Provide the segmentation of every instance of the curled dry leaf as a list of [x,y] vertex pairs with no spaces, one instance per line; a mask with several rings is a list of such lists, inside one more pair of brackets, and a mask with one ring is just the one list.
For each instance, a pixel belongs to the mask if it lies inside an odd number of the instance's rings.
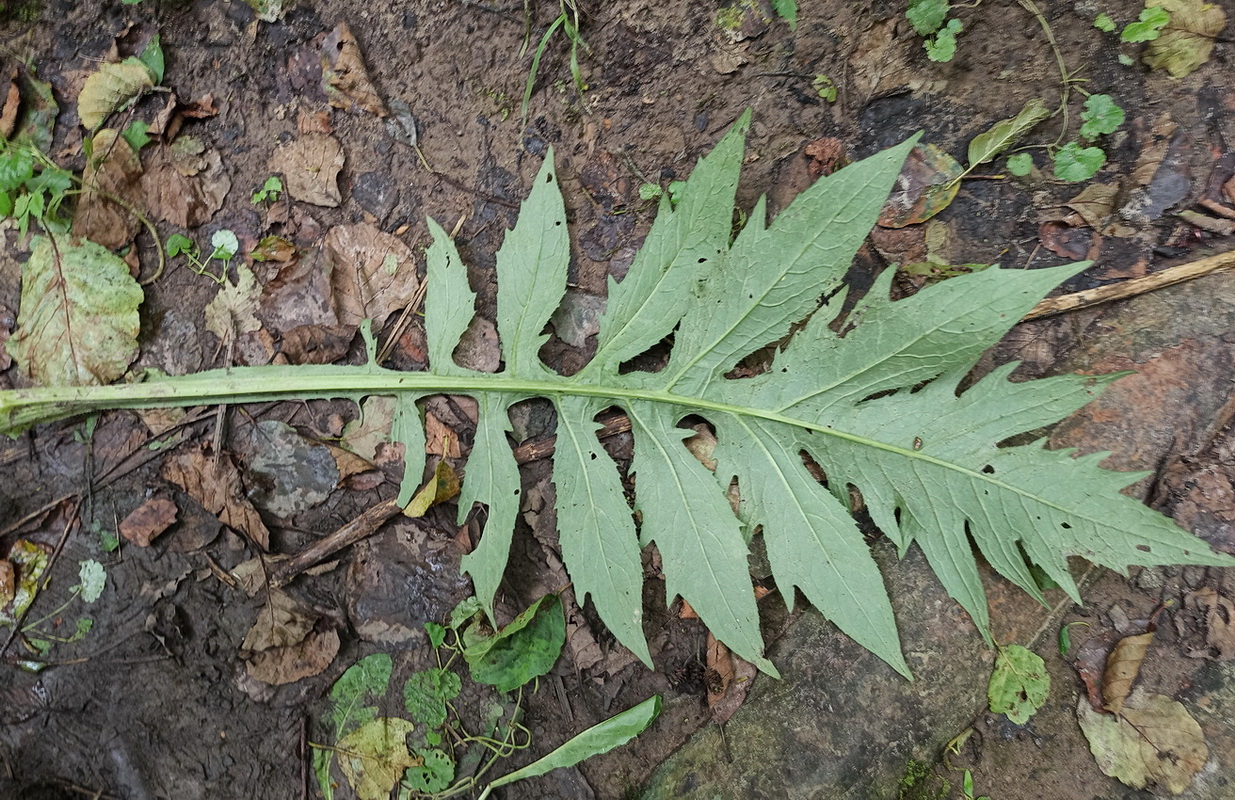
[[245,495],[239,473],[229,458],[221,454],[217,459],[207,456],[201,447],[188,447],[177,451],[164,462],[162,476],[182,489],[194,500],[228,527],[245,535],[263,551],[269,548],[269,532],[256,510]]
[[441,459],[427,483],[413,497],[411,501],[403,511],[404,515],[411,518],[422,517],[432,507],[455,498],[460,492],[460,481],[458,476],[447,460]]
[[128,265],[104,247],[87,240],[51,235],[37,238],[30,257],[23,268],[21,304],[16,329],[6,347],[25,374],[38,384],[49,386],[108,384],[122,375],[138,354],[137,335],[140,327],[138,309],[145,295],[130,273]]
[[1120,186],[1113,184],[1094,183],[1087,186],[1076,196],[1067,202],[1066,206],[1079,214],[1086,224],[1096,230],[1100,230],[1113,213]]
[[742,706],[758,671],[754,665],[734,654],[709,632],[707,638],[705,678],[708,704],[714,720],[722,726]]
[[16,129],[17,118],[20,107],[20,90],[16,80],[17,69],[13,68],[10,72],[9,81],[2,109],[0,113],[0,136],[8,140]]
[[152,215],[162,220],[184,228],[196,227],[209,221],[222,205],[231,187],[231,181],[224,171],[221,158],[215,150],[209,149],[195,137],[183,136],[171,144],[155,147],[148,157],[141,186]]
[[137,218],[107,196],[111,195],[139,209],[143,206],[143,192],[140,182],[143,172],[140,160],[129,144],[113,129],[105,129],[95,134],[93,155],[87,162],[82,177],[83,189],[72,224],[72,232],[110,249],[118,249],[132,241],[138,230],[140,224]]
[[375,330],[380,328],[391,312],[410,304],[419,286],[411,249],[398,238],[367,223],[333,227],[324,240],[324,248],[332,263],[331,282],[338,319],[342,325],[358,326],[365,318],[373,320]]
[[1173,794],[1180,794],[1188,788],[1194,775],[1207,763],[1209,752],[1201,727],[1182,704],[1163,695],[1147,693],[1138,688],[1128,696],[1119,714],[1106,714],[1094,710],[1083,697],[1079,700],[1077,710],[1078,720],[1099,768],[1107,775],[1138,789],[1155,783]]
[[280,350],[292,364],[327,364],[346,356],[357,329],[353,326],[335,325],[303,325],[290,330],[283,335]]
[[360,108],[379,117],[385,117],[388,113],[384,103],[370,79],[357,42],[346,23],[339,23],[337,27],[327,35],[322,44],[322,58],[323,88],[332,106],[343,109]]
[[177,520],[178,509],[171,500],[164,498],[154,498],[144,503],[128,515],[119,525],[119,532],[124,539],[134,545],[141,547],[146,547]]
[[278,148],[269,160],[268,168],[271,173],[283,175],[287,192],[293,199],[325,207],[338,207],[342,200],[337,180],[338,175],[344,164],[344,154],[341,144],[331,135],[320,133],[308,133]]
[[1118,642],[1108,657],[1103,677],[1103,698],[1106,709],[1112,713],[1119,714],[1139,672],[1147,651],[1155,634],[1150,632],[1125,637]]
[[1206,658],[1218,661],[1227,661],[1235,658],[1235,603],[1209,587],[1204,587],[1185,596],[1184,601],[1184,610],[1203,619],[1205,647],[1192,649],[1186,654],[1195,658]]

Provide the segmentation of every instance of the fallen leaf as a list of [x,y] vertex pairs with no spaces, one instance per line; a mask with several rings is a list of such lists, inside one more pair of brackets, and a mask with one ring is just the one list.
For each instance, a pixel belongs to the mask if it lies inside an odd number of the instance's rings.
[[134,545],[141,547],[146,547],[177,520],[178,509],[173,502],[165,498],[154,498],[144,503],[128,515],[119,525],[119,532],[124,539]]
[[1235,603],[1209,587],[1204,587],[1186,595],[1184,599],[1184,610],[1203,617],[1206,649],[1193,649],[1186,654],[1191,657],[1207,658],[1217,661],[1227,661],[1235,658]]
[[805,155],[809,158],[808,171],[812,181],[820,177],[830,175],[849,163],[847,147],[843,140],[833,137],[823,137],[808,144],[804,149]]
[[277,22],[286,11],[294,5],[293,0],[245,0],[245,3],[253,9],[259,20],[269,23]]
[[327,447],[320,443],[309,441],[288,424],[278,420],[264,420],[248,427],[238,434],[237,448],[243,453],[248,466],[246,476],[251,487],[248,496],[255,505],[279,518],[288,519],[325,501],[339,482],[338,468]]
[[900,228],[925,221],[941,211],[951,203],[959,190],[959,179],[965,170],[952,157],[930,143],[912,147],[878,220],[878,225],[887,228]]
[[162,476],[182,489],[193,499],[226,526],[247,536],[251,542],[264,551],[269,549],[269,532],[253,505],[246,497],[238,470],[227,456],[221,454],[216,460],[203,452],[203,446],[182,448],[166,459],[162,469]]
[[8,605],[0,604],[0,623],[11,627],[16,621],[22,617],[33,603],[39,592],[39,583],[50,562],[50,548],[28,540],[20,539],[10,547],[6,561],[13,569],[15,576],[13,596]]
[[550,318],[555,332],[559,338],[574,347],[581,348],[585,347],[587,338],[599,332],[599,318],[606,305],[605,298],[586,292],[568,290],[558,308]]
[[139,307],[145,295],[125,263],[106,248],[92,242],[59,235],[37,236],[30,258],[23,267],[21,304],[15,332],[5,345],[25,375],[40,385],[51,386],[108,384],[123,374],[138,355]]
[[1023,725],[1046,701],[1050,687],[1050,678],[1042,658],[1020,645],[1009,645],[1005,647],[999,647],[994,668],[988,684],[988,698],[990,710],[994,713],[1002,713],[1014,724]]
[[266,281],[258,317],[269,330],[285,334],[298,327],[309,325],[334,326],[340,324],[332,302],[331,275],[334,269],[328,256],[319,249],[314,248],[281,266],[274,277]]
[[501,351],[496,328],[493,322],[485,317],[475,316],[461,337],[454,353],[454,359],[457,364],[466,368],[481,372],[496,372],[501,364]]
[[209,221],[221,207],[231,187],[231,181],[224,171],[221,158],[215,150],[209,149],[195,137],[182,136],[170,145],[161,145],[151,150],[146,163],[146,171],[142,178],[142,186],[151,214],[157,218],[183,228],[197,227]]
[[341,22],[327,35],[322,44],[323,88],[332,106],[343,109],[360,108],[379,117],[385,117],[388,113],[386,107],[369,77],[357,41],[346,24]]
[[282,237],[274,236],[267,236],[260,241],[250,254],[254,261],[261,262],[271,262],[286,263],[290,261],[296,256],[297,252],[295,245]]
[[[1082,226],[1078,227],[1069,224],[1068,220],[1050,220],[1041,224],[1039,231],[1039,241],[1043,247],[1061,257],[1072,260],[1082,260],[1095,258],[1102,238],[1091,228]],[[1083,218],[1075,221],[1083,223]]]
[[381,717],[366,723],[337,742],[336,751],[342,771],[359,800],[387,800],[406,769],[422,765],[424,759],[410,754],[405,740],[416,728],[412,722],[398,718]]
[[1117,196],[1119,192],[1119,185],[1113,184],[1094,183],[1089,185],[1076,196],[1065,203],[1066,206],[1079,214],[1086,224],[1096,230],[1100,230],[1113,213]]
[[331,135],[319,133],[309,133],[277,148],[268,163],[268,169],[271,173],[283,175],[286,191],[293,199],[325,207],[338,207],[342,199],[337,180],[338,175],[344,164],[344,154],[341,144]]
[[864,106],[869,100],[890,94],[906,86],[915,75],[907,56],[905,38],[897,34],[898,19],[894,15],[884,20],[877,22],[859,37],[849,59],[850,80],[856,91],[860,106]]
[[72,233],[91,240],[109,249],[115,250],[131,242],[141,224],[134,215],[106,196],[115,196],[130,206],[140,209],[144,206],[144,197],[140,181],[143,172],[140,160],[130,145],[113,129],[103,129],[94,136],[93,155],[88,159],[82,175],[82,190],[72,224]]
[[50,83],[34,78],[32,72],[22,71],[18,78],[22,92],[22,112],[19,116],[17,129],[10,139],[16,142],[26,143],[43,152],[48,152],[52,146],[54,122],[60,111]]
[[20,90],[16,81],[17,69],[13,68],[10,72],[9,82],[0,116],[0,135],[5,139],[9,139],[15,130],[21,103]]
[[1084,698],[1079,699],[1077,710],[1078,720],[1101,772],[1133,788],[1144,788],[1153,782],[1175,795],[1188,789],[1194,775],[1206,764],[1209,752],[1200,726],[1183,705],[1163,695],[1146,693],[1138,688],[1127,697],[1120,715],[1106,714],[1094,710]]
[[333,227],[326,237],[323,246],[333,265],[331,280],[336,312],[340,324],[357,326],[366,318],[373,320],[374,330],[379,329],[392,311],[409,306],[419,285],[411,249],[398,238],[367,223]]
[[102,63],[97,70],[86,79],[78,96],[78,114],[81,125],[90,130],[97,129],[111,113],[136,99],[155,86],[155,77],[149,68],[135,57],[130,57],[119,63]]
[[413,497],[403,511],[404,515],[410,518],[422,517],[432,507],[455,498],[459,494],[460,482],[457,474],[445,459],[440,459],[437,464],[432,475],[425,485]]
[[272,589],[268,593],[266,602],[259,610],[255,621],[241,644],[241,657],[246,663],[247,672],[253,678],[269,685],[283,685],[320,673],[332,662],[339,649],[340,641],[336,631],[320,624],[322,620],[305,606],[284,592]]
[[1145,633],[1124,637],[1116,645],[1108,657],[1103,677],[1103,698],[1106,709],[1112,713],[1119,713],[1138,675],[1147,651],[1154,637],[1153,630]]
[[742,705],[753,683],[757,668],[753,664],[734,654],[709,632],[707,636],[705,681],[708,693],[707,700],[714,721],[723,726]]
[[1023,135],[1042,121],[1051,116],[1052,112],[1040,98],[1034,98],[1028,102],[1016,116],[997,122],[985,132],[973,138],[969,144],[967,158],[970,168],[991,161],[1016,143]]
[[262,290],[252,270],[242,264],[237,267],[237,283],[225,282],[205,308],[205,327],[217,336],[224,345],[231,343],[241,334],[257,331],[261,326],[255,315]]
[[347,355],[357,330],[357,327],[342,325],[306,325],[291,329],[282,336],[280,350],[292,364],[329,364]]
[[11,562],[5,560],[0,562],[0,608],[6,606],[14,600],[16,591],[16,574],[14,566]]
[[1219,6],[1198,0],[1146,0],[1146,6],[1154,5],[1160,7],[1170,14],[1170,20],[1158,37],[1147,44],[1143,62],[1152,69],[1164,69],[1174,78],[1181,78],[1191,73],[1208,61],[1211,55],[1215,39],[1225,25],[1225,14]]
[[345,424],[342,435],[342,444],[356,454],[370,462],[374,461],[378,446],[390,441],[390,435],[396,408],[396,398],[389,396],[369,396],[361,402],[359,418]]

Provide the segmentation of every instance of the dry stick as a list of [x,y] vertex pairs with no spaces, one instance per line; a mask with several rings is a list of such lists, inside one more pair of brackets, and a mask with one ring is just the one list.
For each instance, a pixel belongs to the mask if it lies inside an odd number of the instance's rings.
[[1022,321],[1028,321],[1147,293],[1209,274],[1223,272],[1235,268],[1235,250],[1165,269],[1144,277],[1131,279],[1120,283],[1099,287],[1041,301],[1023,317]]
[[321,562],[340,550],[364,539],[373,534],[386,522],[401,512],[401,506],[392,498],[370,508],[334,532],[316,541],[287,560],[278,564],[270,573],[270,585],[275,588],[283,587],[299,574]]

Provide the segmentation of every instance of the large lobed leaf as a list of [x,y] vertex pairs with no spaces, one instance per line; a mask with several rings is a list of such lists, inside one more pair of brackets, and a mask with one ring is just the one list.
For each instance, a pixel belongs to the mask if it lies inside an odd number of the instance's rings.
[[[642,617],[642,546],[657,544],[669,600],[680,595],[729,648],[768,672],[747,567],[748,541],[761,530],[772,569],[788,604],[797,590],[848,635],[908,676],[882,577],[848,508],[851,487],[858,488],[876,524],[903,549],[917,543],[949,592],[986,633],[988,618],[974,548],[999,572],[1039,599],[1032,562],[1076,598],[1066,559],[1074,554],[1118,570],[1133,564],[1233,564],[1120,490],[1141,476],[1099,469],[1100,454],[1080,458],[1036,444],[1001,448],[1008,438],[1053,423],[1092,400],[1109,379],[1068,376],[1014,384],[1005,365],[964,391],[959,389],[976,360],[1054,286],[1086,265],[1032,271],[991,269],[948,280],[903,301],[889,301],[891,273],[885,273],[839,326],[843,275],[883,206],[913,140],[820,179],[769,223],[762,199],[732,243],[732,212],[748,116],[696,168],[675,206],[663,199],[655,223],[624,281],[612,283],[593,361],[575,376],[559,376],[538,359],[547,322],[565,290],[569,253],[565,212],[550,153],[498,255],[498,327],[505,367],[499,374],[473,373],[451,358],[472,315],[474,300],[463,263],[449,237],[432,221],[425,323],[431,372],[397,373],[373,365],[237,369],[134,386],[0,394],[0,425],[11,429],[93,407],[127,407],[297,397],[399,395],[396,437],[408,447],[408,497],[423,468],[423,433],[414,401],[435,392],[476,397],[481,412],[459,509],[461,519],[479,505],[489,511],[484,536],[463,566],[489,610],[506,566],[520,485],[509,441],[508,407],[531,397],[549,398],[559,414],[554,477],[562,553],[581,603],[588,598],[617,639],[650,664]],[[596,414],[614,405],[629,415],[634,439],[634,508],[626,500],[620,470],[596,438]],[[711,472],[685,448],[683,418],[702,415],[717,431],[716,470]],[[742,380],[726,377],[746,356],[778,342],[801,323],[764,374]],[[622,371],[622,364],[672,336],[669,363],[658,372]],[[737,516],[726,492],[736,478],[742,500]],[[826,473],[826,485],[812,476],[806,460]]]

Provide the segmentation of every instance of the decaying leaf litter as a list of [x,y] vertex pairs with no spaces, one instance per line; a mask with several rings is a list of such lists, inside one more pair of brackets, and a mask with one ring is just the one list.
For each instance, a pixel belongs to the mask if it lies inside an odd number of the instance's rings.
[[[341,273],[336,262],[328,265],[323,264],[313,269],[311,264],[304,264],[296,263],[290,267],[284,281],[277,281],[278,275],[275,275],[275,280],[267,281],[267,286],[271,283],[277,283],[279,288],[287,288],[286,296],[315,299],[309,304],[297,304],[290,302],[291,309],[283,311],[274,311],[275,316],[286,317],[295,315],[294,307],[301,305],[309,306],[300,313],[309,316],[309,320],[301,321],[299,325],[314,325],[318,323],[331,326],[346,325],[340,318],[342,309],[346,309],[347,296],[342,300],[338,300],[338,295],[334,294],[336,300],[326,300],[326,306],[322,305],[322,298],[331,298],[332,294],[330,289],[316,291],[305,287],[313,285],[321,286],[324,281],[321,277],[322,273],[326,272],[325,286],[338,286],[332,278]],[[85,450],[85,445],[94,442],[93,451],[98,451],[98,458],[114,459],[118,462],[124,463],[126,459],[131,458],[136,452],[139,461],[142,455],[137,451],[143,451],[143,436],[135,437],[123,430],[124,426],[117,425],[116,421],[104,416],[97,430],[93,430],[93,437],[86,437],[86,443],[82,445]],[[267,210],[263,210],[269,219],[278,220],[275,225],[285,226],[284,231],[288,236],[287,241],[294,242],[299,236],[307,243],[314,241],[317,236],[323,235],[330,226],[325,226],[320,222],[312,218],[311,214],[305,211],[303,206],[297,206],[285,201],[283,206],[278,206],[278,201]],[[212,353],[210,349],[217,349],[214,343],[209,342],[209,337],[200,333],[197,338],[205,338],[206,342],[194,341],[188,341],[193,338],[180,333],[182,337],[183,347],[178,347],[173,344],[171,348],[164,351],[168,355],[163,357],[163,365],[169,364],[182,366],[188,364],[189,369],[173,369],[173,372],[189,372],[196,368],[219,363],[220,353]],[[246,334],[237,330],[238,335],[235,345],[225,355],[229,358],[233,358],[233,363],[262,363],[262,358],[280,358],[276,348],[279,343],[278,338],[271,337],[268,330],[266,338],[261,335],[262,331],[248,331],[249,340],[244,342]],[[312,140],[318,136],[332,137],[333,130],[323,130],[330,127],[331,123],[329,117],[324,117],[318,110],[309,114],[293,115],[296,129]],[[332,165],[335,160],[333,156],[328,158],[321,156],[306,160],[307,166],[305,172],[311,175],[325,173],[322,194],[314,195],[318,198],[326,200],[321,207],[329,207],[334,193],[330,190],[331,180],[336,181],[335,185],[338,186],[336,175],[332,174]],[[201,258],[205,258],[206,262],[214,263],[216,268],[227,266],[235,256],[236,252],[225,253],[223,258],[215,257],[215,253],[210,251],[217,251],[217,247],[212,246],[212,241],[204,235],[199,235]],[[397,358],[406,358],[411,357],[414,364],[417,352],[416,331],[416,325],[412,322],[411,333],[400,333],[399,338],[401,346],[396,346],[393,350]],[[327,441],[332,436],[338,436],[343,417],[337,420],[333,420],[327,415],[320,420],[320,426],[314,419],[315,427],[311,434],[317,437],[325,436]],[[583,247],[588,248],[590,242],[598,242],[603,241],[606,226],[615,225],[615,222],[607,221],[602,217],[587,232],[589,236],[584,238]],[[362,278],[361,273],[357,273],[357,278],[346,282],[356,286],[356,293],[352,296],[353,300],[359,301],[362,305],[372,301],[373,294],[366,295],[366,287],[363,282],[372,279],[372,275],[366,275]],[[578,228],[580,220],[587,220],[589,211],[596,215],[599,209],[605,209],[604,202],[604,194],[614,194],[614,189],[607,185],[603,193],[593,190],[593,194],[601,199],[601,205],[590,210],[579,207],[573,210],[578,212],[572,219]],[[593,278],[589,278],[583,274],[584,270],[580,266],[579,286],[572,286],[572,289],[585,290],[592,290],[599,294],[603,294],[603,281],[598,285]],[[1150,176],[1140,185],[1145,186],[1145,196],[1157,202],[1162,202],[1152,195],[1155,188],[1156,169],[1151,162],[1145,169],[1138,172],[1148,172]],[[273,172],[269,167],[269,162],[264,162],[256,165],[256,170],[253,174],[251,183],[254,189],[258,188],[269,176],[269,172]],[[492,285],[485,288],[482,281],[473,281],[482,296],[480,303],[482,310],[486,302],[493,302]],[[179,325],[179,330],[184,330],[188,317],[169,314],[168,329],[174,332]],[[715,136],[710,138],[701,136],[690,135],[697,144],[699,153],[714,143],[719,136],[719,131]],[[237,454],[237,456],[226,456],[227,460],[231,460],[234,468],[240,468],[243,474],[248,466],[248,457]],[[936,247],[934,253],[935,259],[943,259],[932,262],[927,258],[927,263],[943,264],[961,259],[949,258],[941,255],[939,243],[940,237],[935,236]],[[580,171],[580,176],[584,181],[584,186],[596,181],[612,180],[606,177],[602,169],[598,179],[597,175],[586,175]],[[193,178],[202,173],[204,169],[209,169],[209,162],[203,162],[205,167],[197,167],[193,165],[185,168],[185,172],[189,172],[188,178]],[[637,33],[639,23],[619,14],[618,16],[624,26]],[[207,148],[196,143],[184,151],[189,156],[208,152]],[[513,206],[515,200],[519,200],[524,192],[521,188],[517,188],[504,200]],[[234,226],[244,237],[253,236],[253,243],[257,243],[257,238],[263,231],[246,231],[240,226]],[[505,226],[500,224],[489,226],[497,229],[492,232],[486,234],[482,227],[482,235],[477,236],[477,240],[486,236],[491,236],[495,238],[500,238],[500,228]],[[380,200],[380,190],[376,199],[371,196],[367,199],[377,212],[384,211],[384,199],[380,204],[374,200]],[[409,216],[402,222],[396,221],[395,225],[387,226],[387,230],[396,231],[402,225],[410,225],[413,218]],[[799,116],[806,114],[819,116],[819,111],[808,105],[803,105],[803,111],[799,111]],[[297,326],[291,326],[284,322],[284,328],[269,328],[282,335],[293,330]],[[200,321],[187,322],[189,330],[203,330],[204,322]],[[457,219],[459,210],[454,210],[454,214],[446,214],[436,215],[438,220]],[[541,424],[533,420],[525,420],[520,427],[524,431],[529,430],[529,421],[533,427]],[[162,630],[158,622],[164,616],[162,612],[158,615],[151,615],[155,618],[152,627]],[[585,136],[600,136],[595,127],[589,135],[587,125],[582,128]],[[1165,149],[1167,158],[1165,163],[1170,162],[1170,149],[1174,141],[1172,140],[1166,144]],[[989,256],[985,258],[965,258],[966,262],[980,263],[984,260],[992,260]],[[336,117],[338,125],[344,125],[351,121],[350,117]],[[682,169],[680,169],[680,177],[684,177],[689,171],[687,163],[682,163]],[[976,121],[976,127],[988,126],[993,120],[986,116],[979,126]],[[602,258],[607,254],[611,257],[611,253],[599,252],[594,248],[584,253],[599,254]],[[781,166],[786,169],[792,166],[792,157],[783,161]],[[474,252],[468,254],[473,258],[477,257],[482,248],[473,245]],[[503,209],[510,206],[503,206],[490,202],[490,211],[497,209]],[[1011,119],[1019,110],[1015,107],[1009,109],[1007,116]],[[962,188],[958,202],[966,201],[966,190]],[[458,414],[456,410],[443,410],[442,416],[449,416],[453,414]],[[199,419],[211,419],[215,416],[211,413],[202,416],[198,411]],[[492,196],[492,190],[484,191],[484,195],[477,194],[474,198],[481,198],[485,195]],[[310,195],[306,194],[303,199],[296,199],[292,202],[307,202]],[[363,472],[359,472],[352,475],[356,479],[363,480]],[[733,106],[735,110],[729,119],[736,115],[736,110],[740,109],[742,102]],[[168,421],[158,421],[153,424],[163,426],[168,425]],[[152,293],[156,293],[159,289],[159,284],[153,284]],[[240,31],[241,27],[236,23],[232,26],[232,30]],[[201,209],[209,209],[210,201],[206,201],[206,205],[200,205]],[[960,42],[960,48],[962,52],[965,39],[962,35]],[[314,31],[314,33],[325,31],[330,25],[320,27],[320,31]],[[142,277],[147,277],[153,270],[148,268]],[[304,424],[293,417],[292,421],[299,426]],[[420,362],[424,362],[424,352],[420,350]],[[111,443],[111,447],[100,447],[100,443]],[[1132,270],[1131,274],[1135,274],[1135,267],[1129,268],[1125,263],[1124,268]],[[244,475],[249,481],[256,480],[252,475]],[[569,106],[562,110],[563,114],[569,115]],[[398,464],[398,456],[391,460],[391,464]],[[231,279],[241,280],[234,271]],[[340,138],[336,137],[338,141],[347,143],[346,137]],[[490,334],[489,339],[489,347],[492,348],[493,338]],[[809,141],[809,137],[801,137],[799,142]],[[498,197],[502,194],[506,194],[506,189],[500,189]],[[529,511],[533,510],[530,492]],[[769,33],[765,32],[761,34],[765,41]],[[447,452],[445,448],[436,448],[438,452]],[[948,237],[941,237],[947,247]],[[250,246],[246,241],[245,247],[241,247],[241,252]],[[471,94],[473,90],[467,90],[474,103],[475,99]],[[336,411],[335,414],[347,414],[347,411]],[[1173,161],[1176,166],[1172,169],[1177,169],[1178,157]],[[952,236],[952,246],[955,246],[956,237]],[[415,157],[419,161],[419,156],[408,155],[410,160]],[[531,522],[535,532],[537,527],[536,522]],[[406,20],[394,21],[398,26]],[[432,158],[434,153],[430,150],[426,153]],[[300,64],[305,63],[305,59],[301,55]],[[332,526],[327,526],[321,530],[331,530]],[[200,196],[204,199],[206,195],[183,195],[187,196]],[[353,183],[352,187],[353,191],[357,189],[357,185]],[[103,453],[108,449],[112,449],[113,453]],[[478,92],[483,99],[488,95]],[[616,214],[612,219],[617,219],[622,215]],[[424,341],[420,341],[420,348],[424,347]],[[798,120],[795,125],[802,125],[802,121]],[[1099,268],[1102,268],[1102,260],[1099,259]],[[387,210],[384,215],[389,215],[392,210]],[[955,215],[963,220],[963,214]],[[357,195],[364,194],[363,191],[357,191]],[[17,306],[16,298],[11,304]],[[338,191],[342,200],[343,191]],[[148,267],[152,267],[153,263],[147,262]],[[287,342],[288,338],[284,336],[282,341]],[[166,641],[168,637],[159,633]],[[336,468],[342,470],[342,463]],[[266,174],[260,174],[263,170],[267,170]],[[506,222],[512,221],[508,215]],[[489,248],[489,252],[493,252],[494,247]],[[666,21],[673,20],[671,15]],[[968,183],[964,186],[970,186],[975,184]],[[963,98],[963,94],[958,94],[959,98]],[[588,285],[588,280],[592,280],[592,284]],[[169,425],[177,425],[177,422],[173,422]],[[240,452],[240,448],[236,448],[236,453]],[[153,456],[159,456],[156,450]],[[287,535],[288,531],[283,531],[283,535]],[[936,272],[943,272],[935,267]],[[344,175],[346,180],[347,174],[345,169]],[[161,347],[168,348],[167,343]],[[173,356],[178,357],[173,359],[167,356]],[[1170,207],[1169,203],[1162,207]],[[172,430],[172,428],[164,428],[164,430]],[[872,94],[877,94],[876,88]],[[371,211],[372,216],[378,216]],[[468,241],[465,235],[463,241]],[[388,259],[383,256],[383,262]],[[178,626],[172,625],[172,630]],[[614,53],[621,54],[615,49]],[[653,105],[657,102],[653,98]],[[290,187],[287,194],[291,194]],[[626,194],[630,194],[629,187]],[[200,214],[200,210],[193,213]],[[435,417],[435,419],[442,419],[442,417]],[[153,426],[150,430],[157,430]],[[173,532],[174,536],[180,532]],[[661,102],[677,102],[675,101],[665,101]],[[694,119],[699,119],[697,114]],[[775,193],[772,198],[777,198]],[[168,38],[164,36],[164,42]],[[209,125],[208,121],[203,125]],[[708,127],[704,122],[704,128]],[[1166,183],[1165,177],[1162,183]],[[185,220],[190,219],[186,215]],[[161,217],[165,220],[169,217]],[[952,220],[955,226],[956,220]],[[207,247],[207,241],[211,243]],[[488,294],[488,300],[484,299]],[[151,458],[151,462],[157,459]],[[339,289],[335,288],[336,294]],[[224,20],[229,23],[233,21]],[[288,61],[293,62],[294,58]],[[890,143],[888,140],[883,143]],[[226,197],[226,190],[223,191]],[[205,280],[203,277],[198,280]],[[468,415],[464,414],[463,419]],[[312,62],[311,57],[308,62]],[[627,181],[632,180],[627,177]],[[342,336],[347,336],[344,332]],[[199,363],[194,364],[194,360]],[[160,598],[164,600],[168,598]]]

